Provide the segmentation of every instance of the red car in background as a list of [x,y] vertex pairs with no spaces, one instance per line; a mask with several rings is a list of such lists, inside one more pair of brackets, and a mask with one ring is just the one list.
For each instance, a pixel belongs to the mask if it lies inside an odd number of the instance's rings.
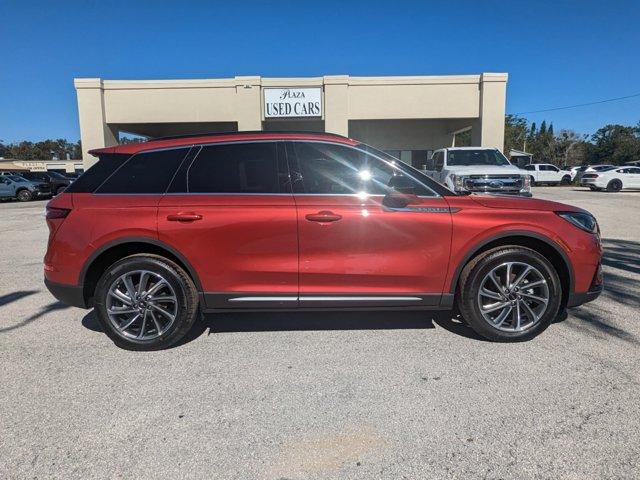
[[241,133],[165,138],[92,151],[100,160],[46,207],[50,235],[44,263],[45,283],[53,295],[69,305],[94,309],[107,334],[121,347],[140,350],[166,348],[181,339],[195,322],[198,312],[257,310],[405,309],[448,310],[457,306],[466,322],[479,334],[494,341],[528,340],[544,330],[562,309],[595,299],[602,290],[601,247],[597,222],[588,212],[568,205],[528,198],[484,195],[459,196],[395,158],[354,140],[327,133]]

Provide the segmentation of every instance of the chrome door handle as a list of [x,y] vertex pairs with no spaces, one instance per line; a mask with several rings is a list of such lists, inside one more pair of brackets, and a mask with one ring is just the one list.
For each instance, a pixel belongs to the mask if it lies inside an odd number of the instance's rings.
[[341,220],[342,216],[338,214],[334,214],[333,212],[329,211],[321,211],[314,214],[308,214],[304,217],[309,221],[324,223],[333,222]]
[[182,212],[180,213],[167,215],[167,221],[187,222],[191,222],[203,219],[202,215],[191,212]]

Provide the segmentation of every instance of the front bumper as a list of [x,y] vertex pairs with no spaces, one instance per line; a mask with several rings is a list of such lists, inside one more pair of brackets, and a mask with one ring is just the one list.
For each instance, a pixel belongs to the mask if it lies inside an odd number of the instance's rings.
[[599,297],[603,290],[603,285],[600,285],[584,293],[579,293],[575,292],[569,295],[567,307],[576,307],[581,305],[592,301]]
[[57,299],[63,303],[72,306],[86,309],[89,308],[84,297],[84,290],[83,286],[69,285],[52,282],[45,278],[44,281],[45,285],[51,294]]

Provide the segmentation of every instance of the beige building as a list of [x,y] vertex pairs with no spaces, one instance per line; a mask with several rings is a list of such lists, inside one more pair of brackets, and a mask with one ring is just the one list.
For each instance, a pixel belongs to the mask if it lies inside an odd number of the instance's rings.
[[186,80],[104,80],[96,78],[77,78],[74,83],[77,93],[84,164],[88,167],[95,159],[86,152],[94,148],[116,145],[121,131],[151,137],[224,131],[275,130],[325,131],[351,137],[392,153],[420,168],[434,149],[450,146],[465,132],[472,145],[503,148],[507,73],[485,73],[477,75],[382,77],[329,76],[308,78],[264,78],[256,76],[221,79]]

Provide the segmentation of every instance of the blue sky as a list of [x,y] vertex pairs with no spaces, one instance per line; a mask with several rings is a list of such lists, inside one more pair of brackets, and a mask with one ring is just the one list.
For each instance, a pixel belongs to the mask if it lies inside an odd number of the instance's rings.
[[[640,1],[576,1],[371,1],[260,2],[227,0],[223,2],[117,1],[40,2],[0,0],[0,53],[0,139],[7,141],[65,138],[75,141],[80,137],[73,77],[98,77],[112,79],[214,78],[241,75],[284,76],[314,76],[327,74],[378,75],[466,74],[487,71],[509,73],[507,111],[511,114],[640,93]],[[526,116],[530,121],[552,120],[557,131],[564,127],[588,134],[607,123],[637,124],[640,119],[640,97],[624,101]]]

